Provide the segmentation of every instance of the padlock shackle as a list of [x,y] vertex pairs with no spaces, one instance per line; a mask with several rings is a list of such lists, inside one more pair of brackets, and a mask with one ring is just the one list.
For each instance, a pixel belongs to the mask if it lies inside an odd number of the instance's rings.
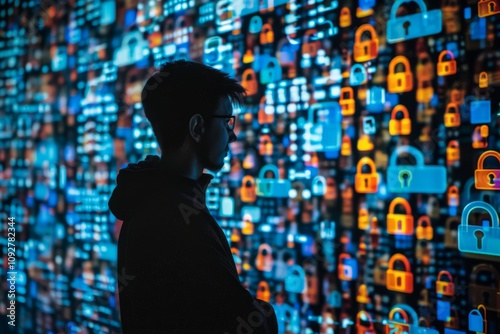
[[400,253],[397,253],[392,256],[391,257],[388,264],[388,270],[394,270],[394,265],[395,261],[402,261],[405,267],[405,271],[411,273],[411,267],[408,259],[404,255]]
[[[448,143],[448,147],[454,148],[458,148],[459,146],[459,144],[457,140],[452,140]],[[455,186],[450,186],[451,189],[453,187],[457,188],[457,194],[458,192],[458,188]]]
[[450,113],[450,110],[454,108],[455,108],[455,112],[452,113],[455,114],[459,114],[459,108],[457,104],[452,102],[451,102],[449,103],[448,103],[446,108],[445,113]]
[[451,58],[450,59],[449,61],[455,60],[454,56],[452,52],[448,50],[443,50],[440,54],[438,58],[438,63],[442,63],[443,61],[444,56],[447,55]]
[[428,215],[424,215],[419,218],[417,223],[417,227],[423,227],[422,224],[424,222],[426,222],[426,227],[432,227],[431,221],[429,216]]
[[453,283],[453,278],[451,274],[450,275],[449,271],[443,270],[439,272],[437,279],[437,281],[441,281],[441,277],[444,275],[446,275],[448,277],[449,281],[449,283]]
[[389,320],[392,321],[394,320],[394,315],[397,313],[401,314],[406,324],[409,324],[409,318],[406,312],[403,310],[399,308],[394,308],[390,311],[389,316]]
[[499,219],[497,214],[494,208],[488,203],[481,201],[473,201],[466,205],[463,210],[462,215],[462,219],[461,221],[463,225],[468,226],[468,219],[471,212],[476,209],[482,209],[486,211],[490,214],[491,220],[491,226],[494,228],[500,228]]
[[[369,329],[367,330],[372,330],[374,329],[373,324],[373,319],[369,313],[366,311],[362,310],[358,312],[356,318],[356,326],[357,326]],[[369,327],[363,326],[361,326],[361,316],[365,316],[363,317],[370,323]]]
[[500,276],[497,270],[492,265],[483,263],[474,267],[471,274],[471,280],[475,285],[476,283],[477,277],[480,272],[487,272],[491,274],[495,277],[495,284],[500,290]]
[[250,181],[252,184],[253,186],[255,183],[255,181],[253,176],[249,175],[245,175],[242,180],[242,186],[245,187],[246,187],[246,183]]
[[357,164],[357,174],[367,174],[369,173],[362,173],[362,168],[364,165],[368,165],[371,169],[371,171],[369,174],[376,174],[376,169],[375,164],[371,158],[367,157],[362,157]]
[[404,118],[408,118],[409,120],[410,116],[408,110],[404,105],[400,104],[397,104],[393,109],[391,113],[391,120],[397,120],[396,117],[396,116],[398,112],[402,112],[404,116]]
[[401,311],[403,311],[406,316],[407,322],[407,324],[410,324],[409,322],[408,315],[409,314],[411,318],[411,324],[415,324],[414,323],[418,322],[418,317],[416,312],[409,306],[405,304],[398,304],[394,305],[389,314],[389,320],[393,320],[393,318],[392,318],[395,313],[399,311],[402,315]]
[[[354,92],[352,87],[342,87],[340,92],[340,96],[339,101],[348,100],[354,99],[353,98]],[[344,99],[344,93],[348,93],[350,98]]]
[[397,197],[390,203],[389,210],[388,214],[394,214],[394,212],[395,208],[398,204],[403,206],[405,210],[406,215],[411,215],[412,213],[411,207],[407,200],[401,197]]
[[[273,164],[265,164],[260,170],[259,175],[259,179],[263,180],[267,179],[271,180],[273,179],[277,180],[280,179],[279,170],[277,166]],[[274,178],[265,178],[265,175],[267,171],[272,171],[274,175]]]
[[378,40],[378,36],[374,27],[369,24],[363,24],[356,30],[355,35],[355,43],[360,43],[362,42],[361,39],[363,33],[368,31],[371,35],[369,39],[373,41]]
[[412,155],[415,157],[416,161],[416,166],[424,166],[424,158],[422,153],[416,148],[409,145],[404,145],[396,148],[394,152],[391,154],[390,161],[390,165],[395,166],[397,166],[397,159],[399,155],[403,153],[407,153]]
[[419,7],[422,14],[426,12],[427,12],[427,8],[425,4],[422,0],[398,0],[392,5],[391,10],[390,17],[391,19],[395,19],[396,17],[397,11],[401,5],[411,2],[416,2]]
[[477,169],[484,169],[484,162],[487,157],[495,157],[500,163],[500,153],[492,150],[488,150],[488,151],[482,153],[479,158],[478,161],[477,165]]
[[396,72],[399,73],[410,73],[411,75],[411,70],[409,61],[407,57],[400,55],[398,55],[392,59],[389,65],[389,75],[391,75],[396,74],[395,69],[395,67],[399,64],[403,64],[405,68],[405,72]]

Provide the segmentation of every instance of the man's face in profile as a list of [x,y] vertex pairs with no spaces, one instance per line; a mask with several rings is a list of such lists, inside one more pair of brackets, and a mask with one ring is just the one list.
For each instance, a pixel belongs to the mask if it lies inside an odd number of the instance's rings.
[[198,156],[199,156],[203,167],[211,171],[216,172],[223,168],[225,156],[228,154],[229,147],[229,143],[233,142],[237,139],[234,131],[229,129],[228,123],[232,115],[233,109],[232,105],[228,97],[224,96],[219,99],[217,108],[213,114],[215,116],[227,116],[227,118],[211,117],[205,117],[205,132],[199,144]]

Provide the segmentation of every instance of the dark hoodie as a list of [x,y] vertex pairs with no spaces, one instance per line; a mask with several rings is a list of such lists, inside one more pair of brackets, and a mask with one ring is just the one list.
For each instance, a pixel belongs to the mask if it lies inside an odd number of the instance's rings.
[[124,334],[161,333],[278,333],[276,316],[271,305],[255,298],[241,285],[231,251],[224,233],[207,209],[205,202],[205,191],[213,176],[203,173],[197,181],[183,176],[170,174],[159,167],[159,156],[148,155],[146,159],[121,170],[117,177],[117,185],[108,203],[111,212],[123,222],[118,241],[118,281],[122,329]]

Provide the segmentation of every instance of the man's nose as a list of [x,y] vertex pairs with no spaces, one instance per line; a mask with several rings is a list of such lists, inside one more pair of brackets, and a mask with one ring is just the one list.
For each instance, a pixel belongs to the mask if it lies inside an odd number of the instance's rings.
[[229,143],[231,143],[235,141],[236,141],[237,137],[235,133],[234,134],[234,130],[231,130],[229,136]]

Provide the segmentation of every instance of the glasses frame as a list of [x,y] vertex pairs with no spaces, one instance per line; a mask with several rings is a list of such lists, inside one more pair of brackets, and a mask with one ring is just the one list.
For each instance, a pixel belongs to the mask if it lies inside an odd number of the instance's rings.
[[224,118],[233,119],[233,123],[232,127],[228,127],[230,131],[234,130],[234,129],[236,122],[236,117],[235,115],[231,116],[221,115],[208,115],[209,117],[216,118]]

